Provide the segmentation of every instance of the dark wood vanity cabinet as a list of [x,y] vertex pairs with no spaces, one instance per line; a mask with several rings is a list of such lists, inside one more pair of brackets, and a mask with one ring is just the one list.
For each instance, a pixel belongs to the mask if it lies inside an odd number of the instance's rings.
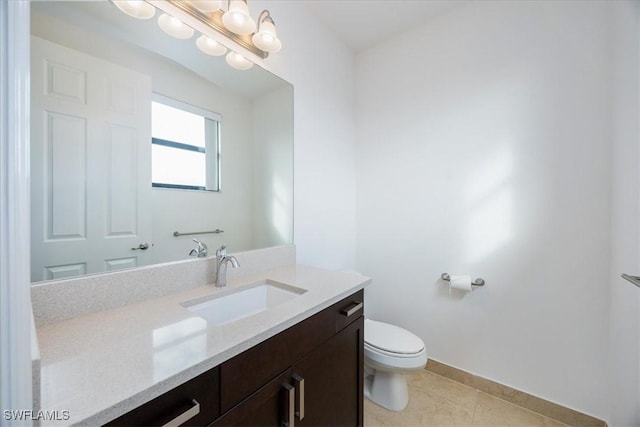
[[236,405],[215,422],[215,426],[362,426],[363,346],[364,318],[359,316],[351,324],[298,360],[281,374]]
[[[364,336],[363,291],[359,291],[324,310],[274,336],[156,399],[113,421],[110,425],[164,425],[170,407],[187,407],[195,401],[201,402],[196,396],[186,396],[182,389],[189,384],[203,384],[209,395],[206,401],[218,400],[207,408],[200,402],[200,414],[181,425],[247,426],[363,426],[363,388]],[[162,399],[162,420],[153,417],[159,414],[157,402]],[[182,413],[174,408],[174,417]]]

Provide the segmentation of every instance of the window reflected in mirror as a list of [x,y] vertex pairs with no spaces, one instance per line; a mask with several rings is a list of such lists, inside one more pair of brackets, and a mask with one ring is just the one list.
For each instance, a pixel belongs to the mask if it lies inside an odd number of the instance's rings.
[[219,114],[170,98],[155,94],[153,98],[152,105],[152,186],[158,188],[169,188],[173,189],[219,191],[220,187],[219,170],[219,154],[221,118]]

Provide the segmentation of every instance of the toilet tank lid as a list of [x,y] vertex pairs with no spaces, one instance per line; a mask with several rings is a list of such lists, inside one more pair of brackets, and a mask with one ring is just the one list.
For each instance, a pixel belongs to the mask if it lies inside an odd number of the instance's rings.
[[365,319],[365,342],[371,346],[390,352],[402,354],[413,354],[421,352],[424,348],[424,344],[422,340],[412,333],[402,328],[382,322],[376,321],[369,319]]

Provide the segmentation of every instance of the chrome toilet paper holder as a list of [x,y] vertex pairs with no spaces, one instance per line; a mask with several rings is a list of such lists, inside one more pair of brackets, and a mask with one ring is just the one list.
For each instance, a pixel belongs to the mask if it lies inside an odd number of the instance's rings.
[[[484,279],[480,278],[476,278],[471,284],[473,286],[483,286],[486,284],[485,283]],[[441,279],[445,281],[450,281],[450,275],[447,273],[442,273],[441,275]]]

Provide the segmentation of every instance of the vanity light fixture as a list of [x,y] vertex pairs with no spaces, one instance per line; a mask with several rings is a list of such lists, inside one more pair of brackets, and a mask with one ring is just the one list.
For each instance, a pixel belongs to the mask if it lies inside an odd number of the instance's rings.
[[222,21],[226,28],[235,33],[241,35],[250,35],[256,31],[256,22],[251,18],[246,0],[228,0],[228,10],[223,14]]
[[214,56],[222,56],[227,52],[227,48],[215,40],[205,35],[201,35],[196,41],[197,47],[203,52],[209,55]]
[[155,14],[155,7],[145,1],[141,0],[113,0],[113,4],[119,9],[126,14],[135,18],[142,19],[148,19],[152,18]]
[[158,24],[163,31],[169,35],[176,38],[181,39],[188,39],[192,37],[195,31],[190,27],[186,25],[178,19],[165,13],[163,13],[158,19]]
[[[221,9],[222,0],[165,0],[171,5],[181,10],[227,39],[241,46],[257,56],[264,59],[271,53],[277,53],[283,45],[277,36],[274,20],[268,10],[263,10],[259,15],[257,29],[255,21],[250,17],[247,0],[227,0],[227,11]],[[229,65],[238,70],[248,70],[253,66],[253,62],[243,55],[233,51],[228,51],[225,41],[221,42],[205,34],[201,34],[196,41],[196,46],[204,53],[213,56],[221,56],[226,54],[226,60]],[[140,19],[148,19],[154,16],[156,8],[151,0],[110,0],[116,7],[128,15]],[[158,19],[158,24],[162,30],[171,36],[180,39],[189,39],[194,36],[195,31],[191,24],[187,25],[179,19],[166,13],[162,13]]]
[[281,49],[282,45],[276,34],[275,24],[268,10],[263,10],[260,15],[258,21],[258,28],[256,33],[252,37],[253,43],[261,50],[271,53],[276,53]]
[[191,0],[190,3],[196,8],[202,12],[209,14],[218,11],[221,7],[221,0]]
[[232,67],[238,70],[247,70],[253,67],[253,63],[243,56],[233,51],[231,51],[227,54],[226,59],[227,63]]

